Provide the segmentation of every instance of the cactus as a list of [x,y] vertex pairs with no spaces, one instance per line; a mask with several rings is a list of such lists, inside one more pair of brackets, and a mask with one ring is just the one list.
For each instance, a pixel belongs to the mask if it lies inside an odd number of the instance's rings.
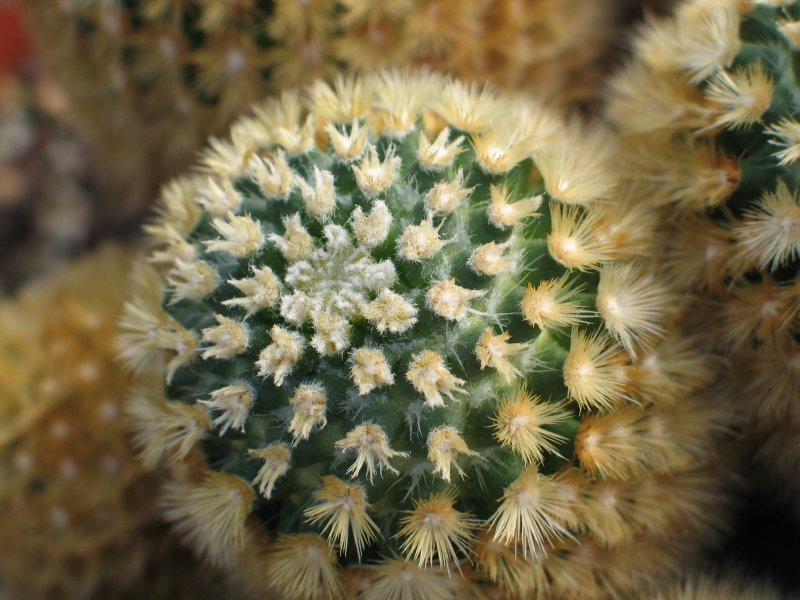
[[601,52],[609,44],[612,28],[612,0],[575,0],[569,4],[552,0],[435,0],[296,1],[237,0],[143,1],[83,0],[57,3],[52,0],[33,0],[23,3],[46,63],[67,89],[86,133],[100,144],[105,173],[123,183],[127,197],[149,196],[154,188],[186,166],[209,135],[224,132],[234,118],[253,101],[318,77],[331,77],[340,70],[368,70],[390,65],[425,64],[477,81],[491,80],[502,87],[528,90],[564,101],[583,101],[598,94]]
[[67,268],[54,279],[34,284],[0,305],[0,415],[0,545],[0,573],[4,594],[16,598],[168,597],[188,597],[191,590],[212,586],[214,578],[198,575],[198,564],[178,548],[159,518],[158,503],[153,494],[164,477],[159,471],[144,469],[130,450],[122,403],[131,379],[113,359],[117,348],[116,322],[126,290],[130,255],[115,248],[108,248]]
[[[748,425],[766,439],[775,434],[780,442],[766,443],[759,455],[776,466],[794,463],[768,450],[783,444],[800,412],[800,313],[798,269],[800,254],[800,209],[797,198],[798,155],[797,70],[795,51],[800,41],[800,3],[775,1],[752,2],[738,1],[713,2],[696,0],[682,3],[671,17],[651,22],[637,35],[635,60],[612,81],[609,114],[629,142],[634,184],[653,207],[668,215],[664,259],[671,267],[673,282],[696,294],[714,315],[702,327],[719,340],[718,349],[728,356],[738,388],[732,392],[751,421]],[[790,468],[786,476],[796,481],[798,471]]]
[[694,573],[679,584],[663,588],[653,597],[657,600],[778,600],[783,597],[778,590],[768,583],[748,579],[734,572],[714,575]]
[[4,292],[15,289],[32,276],[53,270],[70,255],[85,245],[89,236],[91,207],[96,199],[84,150],[74,131],[63,122],[66,103],[62,91],[49,79],[37,72],[6,74],[0,78],[0,288]]
[[202,160],[203,175],[180,178],[164,188],[159,216],[147,229],[156,246],[123,316],[123,356],[134,370],[165,354],[164,383],[139,386],[127,406],[146,465],[178,461],[199,445],[209,467],[204,474],[169,486],[165,514],[205,557],[250,579],[261,592],[271,585],[290,598],[337,597],[343,592],[383,598],[439,598],[494,582],[515,593],[599,595],[642,587],[676,569],[723,518],[720,472],[705,467],[727,417],[700,393],[714,375],[699,340],[671,338],[666,332],[680,302],[647,265],[653,222],[635,206],[615,201],[610,140],[603,131],[565,125],[560,117],[532,103],[435,75],[392,72],[311,84],[304,105],[296,91],[264,104],[234,125],[229,140],[213,139]]

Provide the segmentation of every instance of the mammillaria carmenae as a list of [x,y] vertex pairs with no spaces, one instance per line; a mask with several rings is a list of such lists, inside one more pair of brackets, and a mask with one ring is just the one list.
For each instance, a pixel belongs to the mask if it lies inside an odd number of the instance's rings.
[[133,369],[166,353],[165,385],[141,386],[128,404],[145,462],[178,461],[198,444],[209,468],[194,480],[175,483],[166,496],[167,515],[208,558],[291,597],[447,598],[472,586],[498,584],[511,592],[592,596],[635,590],[675,570],[721,520],[721,469],[706,469],[726,417],[699,392],[713,375],[700,341],[666,334],[681,303],[648,267],[653,224],[648,212],[614,198],[613,147],[604,132],[569,124],[533,103],[427,73],[387,72],[311,84],[305,95],[290,91],[235,123],[229,140],[214,139],[202,158],[203,175],[180,178],[164,188],[160,214],[148,230],[156,245],[123,317],[124,355]]
[[788,481],[797,481],[797,452],[786,445],[800,447],[796,424],[800,411],[800,314],[798,267],[800,252],[800,207],[797,192],[800,123],[796,100],[798,93],[796,51],[800,43],[800,3],[777,0],[692,0],[679,5],[672,16],[649,23],[637,36],[635,58],[612,82],[609,113],[630,147],[631,177],[643,200],[664,214],[669,242],[663,254],[676,284],[693,293],[720,318],[707,319],[703,325],[709,338],[716,336],[718,349],[730,358],[736,389],[731,392],[748,417],[748,431],[759,431],[764,445],[758,452],[771,471],[785,469]]

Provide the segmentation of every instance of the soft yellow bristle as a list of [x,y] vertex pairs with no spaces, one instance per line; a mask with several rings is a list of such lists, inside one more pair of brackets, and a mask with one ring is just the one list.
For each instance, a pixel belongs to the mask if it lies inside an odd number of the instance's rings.
[[720,114],[714,121],[714,125],[732,128],[742,128],[758,122],[771,103],[773,92],[773,84],[771,79],[760,64],[750,66],[746,69],[739,69],[729,72],[722,70],[717,72],[712,78],[705,93],[709,101],[719,110]]
[[164,496],[165,518],[175,523],[176,530],[185,536],[201,554],[216,564],[222,564],[230,560],[232,554],[244,547],[244,525],[251,508],[255,495],[249,485],[237,477],[214,471],[207,471],[201,482],[174,481],[165,486]]
[[287,445],[280,443],[274,443],[264,448],[248,450],[248,455],[260,459],[264,461],[252,483],[258,486],[259,491],[265,498],[269,499],[278,479],[285,475],[290,470],[291,451]]
[[476,520],[454,508],[455,493],[451,490],[433,495],[424,500],[415,500],[413,510],[407,511],[400,521],[401,527],[397,536],[403,540],[400,549],[410,560],[416,560],[421,568],[431,567],[435,562],[449,571],[451,563],[458,563],[458,554],[469,555],[470,545],[474,537],[472,530],[476,524]]
[[322,488],[312,494],[317,503],[303,512],[310,524],[324,523],[322,533],[327,534],[329,543],[338,545],[340,554],[346,554],[351,532],[357,555],[360,559],[364,547],[379,535],[377,526],[367,513],[371,506],[367,501],[365,488],[359,485],[351,485],[333,476],[323,476],[322,481]]
[[500,375],[506,382],[510,382],[516,377],[522,377],[521,371],[511,363],[508,358],[528,348],[528,343],[507,343],[511,335],[507,332],[503,332],[495,336],[490,326],[483,333],[475,349],[482,370],[488,366],[495,368]]
[[740,260],[751,261],[760,268],[774,270],[800,257],[800,204],[795,196],[789,190],[785,182],[781,180],[777,184],[775,191],[766,191],[755,208],[746,209],[741,223],[734,228],[737,243],[735,254]]
[[557,279],[543,280],[536,286],[529,284],[521,305],[522,313],[525,319],[531,326],[538,327],[543,330],[556,327],[573,326],[585,322],[590,312],[583,308],[578,300],[573,299],[580,292],[582,288],[568,285],[568,273]]
[[324,600],[341,597],[341,588],[338,578],[335,552],[326,542],[312,534],[281,535],[272,547],[266,565],[267,580],[290,600]]
[[342,439],[336,442],[336,448],[345,452],[356,450],[356,459],[348,470],[348,474],[356,478],[364,467],[368,477],[372,482],[377,471],[382,477],[384,468],[397,475],[399,471],[392,466],[389,460],[395,457],[405,457],[409,453],[393,450],[389,445],[389,440],[384,430],[378,425],[367,423],[354,428]]
[[456,460],[457,454],[471,457],[478,456],[477,452],[470,450],[458,431],[454,428],[449,426],[432,429],[427,438],[428,458],[434,465],[434,474],[440,475],[448,484],[451,480],[451,468],[455,467],[460,476],[464,477],[465,473]]
[[493,422],[494,436],[502,446],[510,446],[515,453],[521,456],[525,463],[536,462],[541,463],[544,459],[545,453],[558,453],[554,445],[564,440],[562,436],[546,429],[546,427],[556,425],[567,417],[561,405],[542,402],[540,398],[529,393],[522,387],[518,387],[515,392],[502,399],[498,405]]
[[434,568],[422,569],[413,562],[396,559],[389,559],[370,567],[372,581],[370,587],[363,595],[364,600],[452,600],[453,595],[448,585],[448,578],[444,572]]
[[563,497],[557,493],[558,484],[548,477],[541,475],[533,468],[529,468],[513,483],[505,490],[499,506],[488,522],[494,533],[493,540],[509,545],[519,545],[524,556],[530,557],[545,550],[556,541],[571,537],[570,533],[563,523],[570,518],[570,507]]
[[551,217],[551,230],[547,237],[547,244],[551,256],[561,264],[569,269],[577,269],[582,271],[598,268],[601,264],[611,259],[610,249],[599,239],[596,215],[583,213],[578,206],[566,206],[556,203],[550,203]]
[[603,333],[588,334],[577,329],[573,329],[571,338],[570,351],[564,364],[564,379],[571,399],[575,400],[581,408],[596,408],[607,410],[620,401],[626,388],[627,378],[622,362],[626,355]]
[[603,318],[607,329],[634,358],[638,349],[647,347],[663,336],[665,332],[662,324],[668,307],[673,300],[665,286],[659,282],[654,274],[643,268],[629,263],[606,266],[601,270],[596,301],[597,310]]
[[203,406],[165,402],[159,389],[152,389],[144,384],[133,389],[125,410],[136,427],[134,443],[139,449],[143,463],[150,469],[167,460],[177,462],[183,460],[200,440],[207,436],[212,421]]

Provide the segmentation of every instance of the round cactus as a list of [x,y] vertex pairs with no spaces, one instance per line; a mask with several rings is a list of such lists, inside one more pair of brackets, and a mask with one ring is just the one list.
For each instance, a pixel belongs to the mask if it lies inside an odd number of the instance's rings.
[[158,502],[153,493],[163,479],[160,471],[144,469],[131,451],[122,405],[131,379],[113,359],[118,347],[116,322],[127,288],[128,254],[110,247],[64,270],[56,279],[34,284],[0,306],[0,410],[0,542],[6,550],[0,554],[0,578],[5,594],[18,598],[181,597],[201,585],[212,586],[214,578],[196,574],[199,566],[172,540],[159,517]]
[[[637,36],[635,60],[611,84],[610,115],[629,142],[633,178],[642,198],[668,216],[666,260],[675,283],[696,293],[713,315],[702,326],[719,341],[718,347],[731,357],[738,388],[735,393],[756,427],[785,440],[788,431],[778,432],[800,416],[800,313],[798,268],[800,255],[800,208],[797,188],[800,122],[795,100],[799,91],[795,53],[800,43],[800,3],[781,1],[691,1],[682,3],[671,17],[649,23]],[[791,465],[775,454],[771,460]],[[767,444],[761,456],[770,455]],[[796,481],[796,469],[789,476]]]
[[44,59],[69,92],[85,130],[102,146],[103,172],[125,182],[125,193],[149,198],[149,186],[158,185],[188,164],[209,135],[223,131],[252,101],[317,77],[331,77],[340,70],[371,70],[382,66],[425,64],[478,81],[492,81],[502,87],[529,90],[566,101],[583,101],[598,94],[602,51],[608,45],[612,29],[612,0],[540,0],[521,2],[517,0],[316,0],[298,3],[294,0],[212,0],[119,2],[115,0],[83,0],[55,3],[51,0],[32,0],[24,3]]
[[230,140],[213,140],[202,161],[203,176],[179,179],[165,188],[159,217],[147,228],[156,245],[123,318],[123,355],[134,370],[166,352],[164,384],[139,387],[128,404],[145,464],[179,460],[199,444],[209,470],[169,488],[167,515],[206,557],[298,598],[362,594],[371,598],[446,598],[469,586],[496,583],[517,593],[602,594],[639,587],[675,568],[721,517],[720,477],[704,466],[726,421],[723,413],[698,393],[714,375],[699,341],[666,335],[679,302],[647,265],[653,224],[647,212],[613,199],[615,183],[606,133],[568,125],[539,106],[435,75],[388,72],[310,85],[304,97],[290,91],[234,124]]

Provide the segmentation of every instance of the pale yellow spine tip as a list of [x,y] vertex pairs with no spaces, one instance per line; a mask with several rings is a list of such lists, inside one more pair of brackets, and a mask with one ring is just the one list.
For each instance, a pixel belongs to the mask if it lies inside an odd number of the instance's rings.
[[529,344],[523,343],[507,343],[511,336],[507,331],[494,336],[492,328],[488,327],[484,331],[475,349],[476,355],[480,362],[482,370],[489,366],[494,367],[507,383],[522,375],[521,371],[511,363],[508,358],[526,349]]
[[430,350],[425,350],[413,356],[406,375],[407,380],[412,384],[415,389],[425,397],[425,404],[431,407],[444,406],[444,400],[443,395],[452,399],[456,393],[465,393],[461,386],[466,382],[454,376],[447,368],[440,354]]
[[426,219],[417,225],[410,225],[405,228],[399,240],[398,252],[401,257],[412,262],[419,262],[433,257],[447,242],[440,239],[438,232],[440,228],[433,225],[433,215],[429,214]]
[[373,146],[369,146],[364,157],[359,165],[353,165],[352,169],[360,190],[368,197],[374,197],[390,188],[396,179],[401,166],[401,158],[394,155],[394,147],[389,147],[382,162],[378,156],[377,149]]
[[274,324],[271,331],[272,342],[261,351],[257,362],[258,374],[263,377],[272,377],[276,386],[282,386],[286,376],[290,374],[296,364],[302,356],[305,344],[304,339],[301,335]]
[[540,215],[536,212],[542,204],[542,195],[523,199],[511,203],[508,190],[505,185],[500,186],[490,185],[490,192],[491,202],[488,209],[489,221],[495,226],[501,229],[505,229],[518,225],[525,219]]
[[357,477],[362,469],[366,470],[367,476],[371,482],[376,473],[383,474],[384,468],[394,474],[399,474],[398,470],[391,465],[390,460],[395,457],[406,457],[409,453],[393,450],[389,445],[389,440],[384,430],[378,425],[371,423],[366,423],[352,429],[344,438],[336,442],[336,447],[344,452],[352,450],[356,451],[356,459],[347,471],[350,476]]
[[502,446],[510,446],[515,453],[521,456],[525,463],[536,462],[544,462],[545,452],[557,454],[556,444],[564,441],[564,437],[548,429],[565,420],[566,416],[561,405],[542,402],[540,398],[529,393],[522,387],[518,387],[515,392],[503,399],[498,405],[496,415],[493,420],[494,436]]
[[443,318],[454,321],[459,321],[464,318],[469,310],[468,303],[472,300],[483,296],[485,292],[481,290],[471,290],[457,285],[454,279],[437,282],[426,292],[426,304],[431,311]]
[[250,332],[247,324],[221,315],[215,314],[218,325],[202,329],[202,341],[209,344],[201,354],[204,359],[212,358],[222,360],[229,360],[245,351],[250,344]]
[[375,300],[365,305],[362,311],[363,316],[375,325],[379,333],[402,333],[413,327],[417,320],[417,308],[400,295],[388,289],[383,289]]
[[247,215],[240,216],[229,213],[225,219],[218,217],[214,218],[212,222],[213,228],[223,237],[219,239],[206,242],[208,252],[227,252],[238,258],[246,258],[253,254],[263,246],[265,239],[260,222],[253,219]]
[[291,451],[287,445],[280,443],[273,443],[264,448],[258,449],[248,449],[248,455],[264,461],[252,483],[257,486],[260,493],[265,499],[270,499],[273,491],[278,480],[286,474],[291,469]]
[[451,490],[430,496],[424,500],[415,500],[413,509],[406,514],[400,521],[401,528],[397,536],[403,540],[400,550],[411,560],[416,560],[421,568],[430,567],[436,563],[449,571],[451,562],[457,564],[459,555],[469,555],[474,536],[472,529],[478,524],[470,516],[455,509],[455,493]]
[[351,533],[355,546],[357,555],[360,559],[364,547],[378,537],[379,529],[367,512],[371,507],[366,498],[366,492],[363,486],[348,484],[335,476],[324,476],[322,480],[322,488],[312,494],[317,503],[305,510],[304,514],[310,524],[323,523],[322,533],[326,535],[331,545],[338,545],[340,554],[347,554]]
[[256,157],[250,166],[250,173],[266,197],[271,200],[287,201],[295,185],[295,174],[287,163],[285,153],[281,150],[277,150],[272,158]]
[[456,460],[459,454],[470,457],[478,456],[477,452],[470,450],[464,440],[456,429],[450,426],[444,426],[435,429],[430,432],[427,439],[428,458],[434,465],[434,474],[438,475],[447,482],[451,482],[451,472],[454,466],[461,478],[465,477],[465,473]]
[[212,294],[219,284],[219,278],[215,270],[207,262],[200,260],[191,260],[187,261],[175,257],[174,265],[167,275],[167,281],[174,291],[169,303],[175,303],[183,299],[199,300],[207,297]]
[[246,421],[255,400],[254,390],[248,385],[234,384],[211,391],[209,400],[202,400],[198,402],[211,410],[222,412],[213,422],[214,426],[218,427],[221,437],[230,429],[244,431]]
[[315,164],[313,173],[314,175],[314,182],[313,186],[308,183],[301,177],[297,176],[296,182],[300,189],[301,193],[307,213],[316,219],[322,222],[327,222],[331,217],[336,207],[336,197],[333,174],[329,171],[320,169]]
[[464,136],[459,136],[448,144],[450,129],[445,127],[437,136],[433,142],[429,142],[426,136],[422,135],[419,138],[419,143],[417,156],[421,166],[430,171],[440,171],[450,166],[453,162],[456,156],[465,150],[460,146],[464,141]]
[[324,389],[320,385],[305,384],[298,387],[293,395],[289,400],[289,404],[293,409],[293,415],[288,428],[289,433],[294,437],[294,444],[307,439],[315,428],[322,429],[327,425],[327,397]]
[[387,360],[382,351],[378,349],[363,347],[354,351],[351,359],[352,363],[350,371],[351,376],[358,389],[359,395],[364,395],[379,387],[394,384],[394,378]]
[[369,248],[377,247],[385,241],[389,233],[392,221],[392,216],[386,204],[381,200],[375,200],[369,213],[365,213],[360,206],[356,207],[352,214],[351,221],[351,228],[359,243]]

